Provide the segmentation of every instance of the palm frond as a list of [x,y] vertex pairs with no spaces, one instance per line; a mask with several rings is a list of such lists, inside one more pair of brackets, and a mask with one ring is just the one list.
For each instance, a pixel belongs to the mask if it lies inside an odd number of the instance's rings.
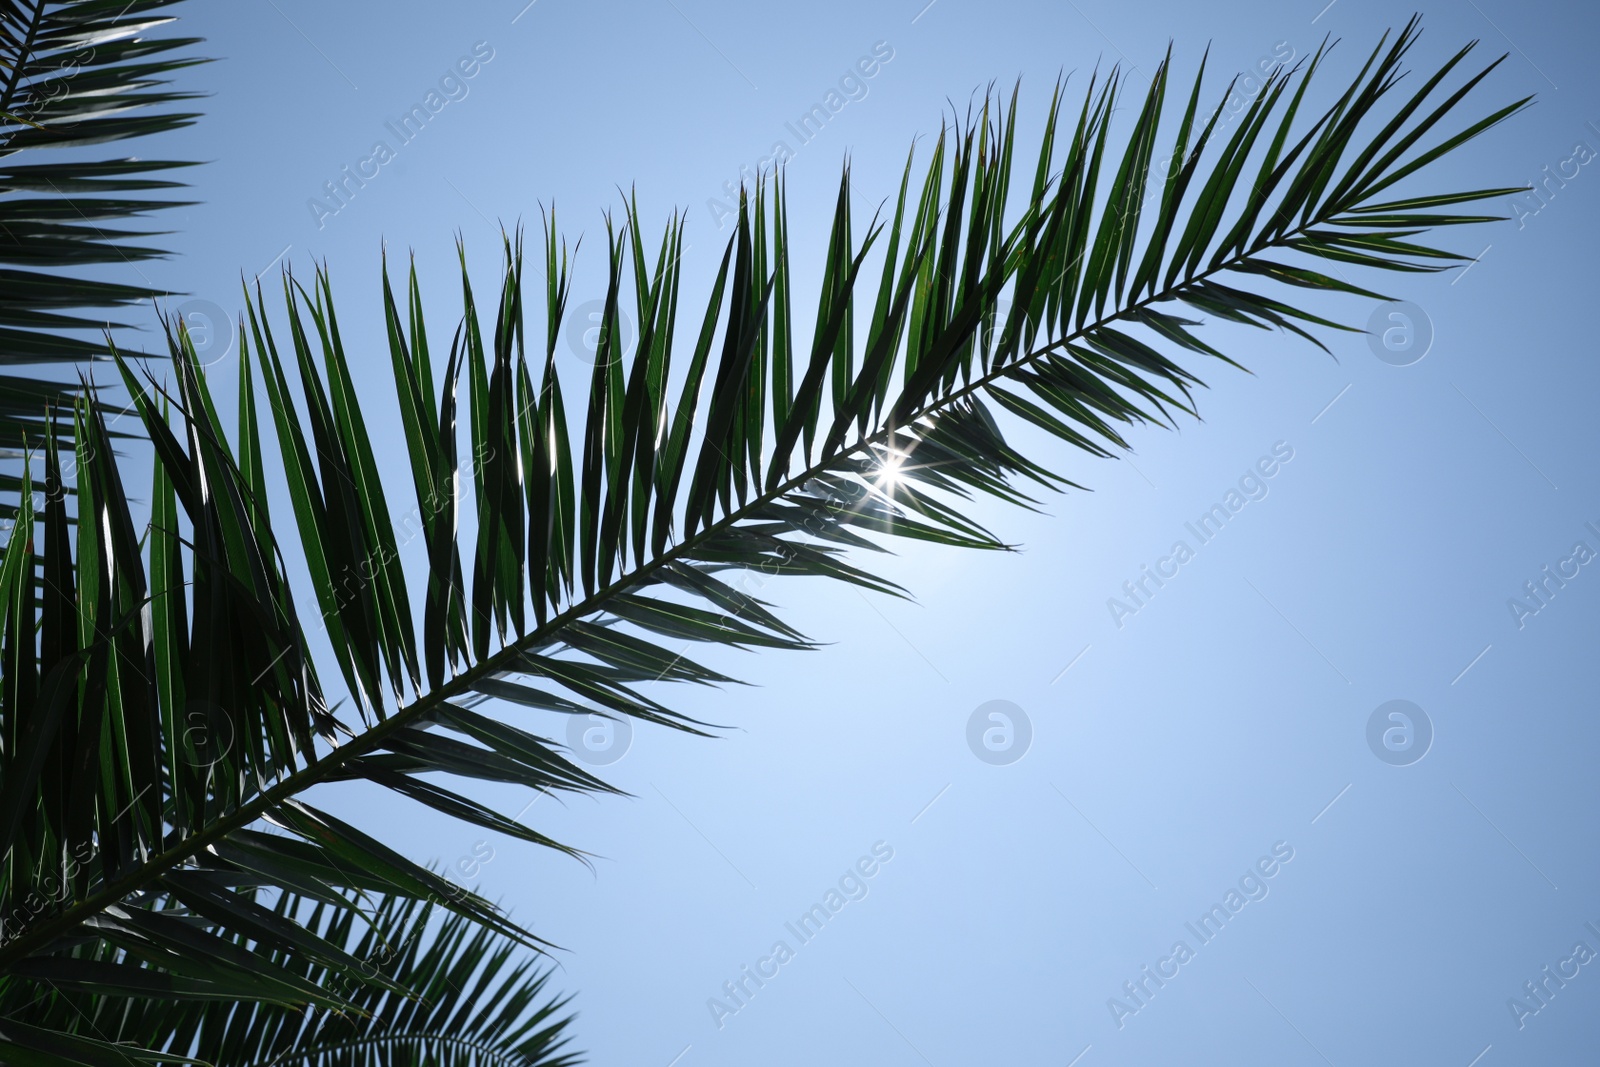
[[[197,95],[170,89],[169,75],[200,60],[190,54],[196,39],[149,35],[173,20],[161,11],[177,0],[136,0],[112,5],[93,0],[0,0],[0,371],[0,442],[0,455],[40,448],[50,412],[69,412],[78,382],[53,367],[109,357],[105,333],[125,326],[118,310],[166,295],[137,271],[137,263],[166,254],[150,240],[162,234],[123,223],[185,202],[168,198],[184,184],[164,176],[190,164],[162,159],[86,158],[80,149],[158,133],[191,124],[197,115],[176,109]],[[133,275],[115,280],[83,273],[104,264],[126,264]],[[0,518],[13,515],[15,489],[0,494]],[[65,150],[59,158],[33,155],[37,149]],[[57,433],[70,432],[70,418],[56,423]]]
[[[698,734],[711,727],[643,693],[641,681],[725,682],[685,655],[697,645],[806,649],[812,644],[739,585],[740,572],[817,576],[901,595],[855,557],[890,535],[976,549],[1008,546],[963,511],[979,495],[1021,504],[1072,483],[1007,440],[1001,423],[1020,419],[1095,457],[1127,449],[1131,428],[1191,414],[1202,367],[1234,361],[1197,334],[1198,315],[1303,335],[1343,326],[1295,303],[1295,290],[1376,297],[1342,275],[1347,266],[1426,273],[1467,258],[1416,242],[1425,230],[1476,221],[1438,208],[1500,196],[1508,190],[1390,192],[1396,184],[1527,105],[1519,100],[1423,145],[1495,63],[1430,104],[1473,47],[1463,48],[1414,94],[1382,113],[1419,29],[1415,21],[1379,45],[1332,106],[1302,118],[1326,45],[1305,66],[1275,72],[1224,140],[1217,132],[1228,94],[1203,109],[1204,69],[1189,92],[1164,182],[1150,170],[1167,107],[1171,59],[1162,62],[1140,105],[1119,111],[1123,76],[1092,77],[1075,110],[1058,84],[1033,168],[1014,171],[1016,92],[943,129],[920,176],[909,158],[894,209],[859,225],[843,173],[808,346],[795,326],[786,187],[780,176],[746,191],[704,310],[678,340],[684,220],[674,215],[651,246],[632,202],[606,232],[607,295],[587,397],[568,406],[555,358],[572,261],[550,218],[543,241],[545,352],[526,352],[522,235],[508,236],[492,319],[481,313],[462,256],[463,315],[447,348],[430,339],[414,267],[398,297],[384,268],[385,333],[416,505],[399,523],[425,545],[427,580],[412,588],[326,270],[304,285],[287,274],[276,319],[262,288],[248,294],[237,428],[223,426],[182,323],[170,336],[172,387],[118,362],[155,453],[151,517],[142,542],[100,417],[80,404],[73,433],[80,522],[70,529],[57,491],[36,512],[29,489],[0,569],[0,652],[5,658],[0,972],[178,997],[212,993],[257,1004],[321,1004],[329,994],[267,956],[236,960],[234,937],[253,930],[334,960],[338,947],[291,917],[243,909],[234,888],[273,884],[348,911],[355,891],[430,902],[531,948],[543,943],[493,907],[312,804],[308,790],[331,781],[364,779],[459,819],[582,856],[461,793],[461,780],[507,781],[543,791],[611,792],[531,728],[523,711],[486,715],[486,700],[538,712],[623,715]],[[304,567],[349,710],[336,716],[290,585]],[[89,968],[71,952],[87,939],[123,950],[122,962]],[[630,355],[620,343],[620,309],[631,299],[640,338]],[[269,509],[267,467],[283,471],[288,512]],[[198,921],[177,927],[151,902],[181,899]],[[1110,137],[1117,114],[1136,114],[1120,151]],[[52,487],[62,466],[53,441],[45,455]]]
[[[240,947],[264,953],[312,985],[336,995],[338,1006],[305,1010],[267,1002],[234,1002],[213,998],[178,1000],[131,998],[50,986],[40,995],[28,985],[0,980],[0,1015],[17,1015],[16,997],[32,998],[25,1010],[33,1026],[63,1038],[150,1051],[159,1062],[196,1062],[233,1067],[574,1067],[583,1060],[568,1049],[573,1015],[563,1013],[571,1000],[546,992],[552,972],[538,969],[515,944],[455,915],[437,913],[431,904],[391,897],[359,912],[310,900],[293,892],[279,894],[271,913],[297,922],[318,938],[344,947],[349,963],[336,969],[265,938],[257,942],[237,933],[232,940]],[[121,952],[100,941],[77,946],[72,959],[112,963]],[[180,902],[162,902],[174,914],[186,914]]]

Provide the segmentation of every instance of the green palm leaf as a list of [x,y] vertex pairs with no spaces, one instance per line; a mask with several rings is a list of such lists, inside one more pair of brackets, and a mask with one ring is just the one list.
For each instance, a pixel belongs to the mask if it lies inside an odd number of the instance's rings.
[[[278,918],[294,917],[314,937],[344,948],[343,966],[332,966],[274,945],[269,937],[254,942],[236,934],[235,943],[267,954],[313,985],[336,994],[340,1006],[307,1011],[269,1002],[230,1003],[219,999],[130,999],[53,984],[40,995],[29,985],[13,981],[0,986],[0,1015],[26,1014],[35,1028],[51,1032],[55,1041],[77,1041],[110,1057],[129,1057],[128,1047],[153,1051],[156,1062],[196,1062],[244,1067],[575,1067],[582,1058],[567,1050],[573,1016],[561,1014],[571,1000],[546,993],[551,971],[536,969],[508,940],[416,901],[387,897],[365,914],[284,892],[270,910]],[[108,963],[117,954],[103,942],[77,948],[72,959]],[[18,1011],[20,996],[35,1000]]]
[[[531,949],[544,944],[497,909],[315,806],[307,791],[331,781],[364,779],[462,820],[581,855],[473,801],[456,782],[474,778],[577,793],[611,789],[569,761],[515,709],[485,715],[484,701],[543,711],[624,715],[695,733],[710,727],[644,694],[643,680],[726,681],[685,656],[695,644],[803,649],[812,645],[737,584],[740,571],[821,576],[900,595],[854,557],[889,535],[991,550],[1007,545],[962,511],[980,493],[1017,503],[1071,484],[1007,441],[996,407],[1098,457],[1126,448],[1129,428],[1191,412],[1200,369],[1227,356],[1196,335],[1200,315],[1305,335],[1338,324],[1295,305],[1294,289],[1375,297],[1342,275],[1347,266],[1433,272],[1465,257],[1416,243],[1423,231],[1473,220],[1426,208],[1504,195],[1500,188],[1374,202],[1394,184],[1527,105],[1519,100],[1423,146],[1464,92],[1429,105],[1471,46],[1392,111],[1381,113],[1419,31],[1415,22],[1380,45],[1331,108],[1301,117],[1326,48],[1302,69],[1275,72],[1224,143],[1213,137],[1227,94],[1208,113],[1198,75],[1174,142],[1175,171],[1156,189],[1150,179],[1171,72],[1163,60],[1119,151],[1111,138],[1123,77],[1093,78],[1075,114],[1058,85],[1031,177],[1013,178],[1015,93],[940,134],[919,182],[909,160],[894,209],[859,226],[844,172],[808,352],[796,360],[786,194],[781,180],[747,191],[698,326],[676,343],[683,220],[674,217],[652,249],[632,203],[607,229],[607,298],[586,403],[567,403],[554,358],[571,275],[567,245],[545,230],[545,352],[527,353],[521,236],[509,237],[492,319],[485,321],[463,265],[463,311],[446,356],[427,331],[414,270],[400,300],[384,271],[386,335],[416,505],[398,524],[424,541],[427,581],[411,588],[325,271],[306,286],[286,276],[276,318],[262,289],[249,294],[238,427],[223,427],[185,330],[171,334],[171,388],[118,363],[155,452],[152,519],[141,543],[102,418],[80,404],[73,436],[80,520],[70,535],[57,491],[37,514],[28,493],[0,568],[0,654],[4,654],[0,974],[160,998],[214,995],[268,1005],[324,1004],[335,995],[275,957],[237,957],[237,938],[269,936],[336,967],[338,945],[292,915],[251,912],[231,890],[272,884],[351,913],[361,892],[430,903]],[[314,663],[289,578],[305,567],[333,663]],[[621,351],[618,310],[631,295],[641,326],[633,354]],[[282,468],[290,507],[269,514],[263,470]],[[335,715],[321,666],[338,673],[348,711]],[[114,963],[74,955],[87,940],[121,950]],[[180,899],[198,920],[176,926],[157,903]],[[40,566],[59,576],[34,593]]]
[[[185,203],[163,197],[183,184],[159,175],[190,164],[167,160],[123,158],[84,159],[80,149],[190,125],[197,115],[174,109],[197,95],[169,89],[168,75],[200,60],[187,54],[195,39],[149,37],[150,32],[173,21],[160,11],[177,0],[136,0],[112,5],[94,0],[0,0],[0,373],[0,426],[0,455],[14,459],[41,446],[48,411],[70,411],[78,382],[53,370],[61,364],[107,358],[106,331],[127,325],[113,316],[121,309],[167,294],[139,277],[115,281],[80,276],[83,267],[111,263],[133,264],[166,254],[147,240],[162,234],[120,223]],[[14,476],[0,497],[0,518],[14,514]],[[31,161],[35,149],[65,149],[65,159]],[[55,430],[70,433],[68,419]]]

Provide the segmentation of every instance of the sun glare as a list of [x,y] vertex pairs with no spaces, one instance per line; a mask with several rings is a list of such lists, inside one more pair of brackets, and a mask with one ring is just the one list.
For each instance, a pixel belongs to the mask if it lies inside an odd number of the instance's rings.
[[904,456],[897,453],[891,455],[880,464],[876,484],[879,489],[893,489],[901,480],[904,461]]

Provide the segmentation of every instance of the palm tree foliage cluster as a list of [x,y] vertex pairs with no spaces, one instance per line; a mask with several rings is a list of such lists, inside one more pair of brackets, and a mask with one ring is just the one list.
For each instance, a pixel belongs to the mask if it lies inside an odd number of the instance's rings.
[[[1427,229],[1492,220],[1457,207],[1516,190],[1405,191],[1394,187],[1525,106],[1523,99],[1462,124],[1459,103],[1497,65],[1465,72],[1468,44],[1411,91],[1397,93],[1417,21],[1377,46],[1329,104],[1309,103],[1329,48],[1274,74],[1225,131],[1226,91],[1171,84],[1170,52],[1141,91],[1117,70],[1054,91],[1036,153],[1019,152],[1015,91],[942,130],[924,164],[908,156],[897,196],[862,226],[843,172],[810,328],[796,320],[786,185],[780,175],[747,189],[705,305],[680,312],[684,218],[674,214],[652,243],[633,200],[606,227],[606,292],[596,357],[586,383],[563,382],[555,363],[574,259],[550,218],[542,234],[542,286],[525,286],[522,235],[507,236],[497,291],[481,308],[462,258],[462,316],[445,335],[429,332],[417,270],[381,280],[392,397],[360,397],[327,273],[245,293],[235,414],[225,422],[183,324],[168,324],[169,365],[160,377],[114,351],[116,372],[151,446],[148,473],[115,456],[104,412],[80,396],[28,437],[13,532],[0,559],[0,924],[0,1061],[20,1063],[567,1063],[564,1006],[518,953],[551,947],[504,911],[316,805],[312,786],[359,779],[466,822],[582,858],[582,853],[472,799],[470,781],[510,783],[544,792],[613,793],[519,711],[622,715],[698,734],[710,726],[641,692],[644,681],[732,682],[690,655],[694,645],[804,649],[812,644],[734,580],[742,570],[822,577],[899,595],[859,559],[888,536],[993,550],[1007,545],[964,511],[983,495],[1019,504],[1072,484],[1007,439],[1002,424],[1018,420],[1097,457],[1127,449],[1129,428],[1193,413],[1199,366],[1234,362],[1196,332],[1202,317],[1301,334],[1348,328],[1294,304],[1296,290],[1382,297],[1345,279],[1347,267],[1440,271],[1467,257],[1418,242]],[[391,505],[368,424],[394,419],[396,404],[415,501]],[[425,565],[402,567],[403,535],[420,536]],[[37,4],[92,19],[116,4]],[[625,308],[639,325],[631,351],[618,344]],[[1134,117],[1114,138],[1118,107]]]

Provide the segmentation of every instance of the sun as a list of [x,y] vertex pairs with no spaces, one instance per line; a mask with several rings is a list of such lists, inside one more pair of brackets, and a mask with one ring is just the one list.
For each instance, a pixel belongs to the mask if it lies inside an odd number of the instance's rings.
[[875,482],[877,487],[881,490],[891,490],[901,483],[905,457],[899,453],[892,453],[881,462]]

